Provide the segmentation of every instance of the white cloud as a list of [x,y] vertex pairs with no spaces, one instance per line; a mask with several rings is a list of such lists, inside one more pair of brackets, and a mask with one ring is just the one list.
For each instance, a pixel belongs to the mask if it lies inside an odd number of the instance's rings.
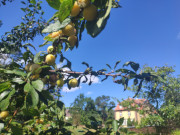
[[64,61],[62,62],[61,62],[57,64],[57,68],[61,68],[64,64],[65,65],[66,62]]
[[57,68],[59,68],[63,65],[60,63],[58,65],[57,63]]
[[62,69],[64,70],[62,71],[70,71],[70,69],[66,67]]
[[177,40],[178,38],[180,41],[180,31],[177,36]]
[[93,93],[90,91],[88,91],[86,95],[91,95]]
[[[86,83],[89,83],[91,79],[92,83],[100,83],[99,78],[95,76],[86,75],[86,76],[88,80]],[[81,82],[86,81],[86,78],[84,76],[81,78]]]
[[16,62],[19,64],[24,64],[26,62],[22,59],[19,61]]
[[82,86],[69,89],[66,85],[65,87],[62,88],[62,91],[65,92],[73,92],[82,88]]
[[[78,87],[69,89],[67,86],[67,85],[62,88],[62,91],[65,92],[73,92],[81,89],[82,88],[82,84],[84,83],[81,83],[87,79],[85,77],[82,77],[81,80],[80,86]],[[87,78],[88,79],[86,83],[87,85],[90,81],[90,77],[91,78],[92,84],[99,83],[100,83],[99,78],[95,76],[86,75]],[[62,69],[65,71],[69,71],[69,69],[67,68]],[[87,95],[89,95],[93,93],[89,91],[88,93],[87,91]],[[64,73],[64,78],[67,79],[66,73],[65,75]]]

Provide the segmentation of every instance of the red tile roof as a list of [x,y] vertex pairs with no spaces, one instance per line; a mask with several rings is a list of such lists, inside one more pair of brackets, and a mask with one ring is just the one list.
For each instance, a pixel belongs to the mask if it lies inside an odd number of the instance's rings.
[[[129,101],[127,100],[132,101],[133,99],[133,103],[131,105],[132,107],[136,105],[140,105],[139,106],[137,109],[141,110],[143,107],[142,105],[146,103],[144,102],[148,100],[144,99],[137,99],[129,98],[126,100],[123,101]],[[124,106],[120,105],[122,102],[116,106],[115,111],[120,111],[127,110],[127,107],[122,107]]]

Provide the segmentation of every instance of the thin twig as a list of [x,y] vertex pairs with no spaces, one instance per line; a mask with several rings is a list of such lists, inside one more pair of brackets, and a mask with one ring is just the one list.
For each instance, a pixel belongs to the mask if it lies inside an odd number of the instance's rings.
[[[122,76],[122,73],[115,74],[111,74],[115,72],[108,72],[110,73],[105,74],[107,73],[97,74],[99,75],[112,76],[113,77]],[[86,74],[84,72],[80,72],[70,71],[64,71],[60,70],[62,73],[73,74],[81,75],[82,74]],[[48,70],[52,73],[54,73],[58,71],[57,69],[57,71],[55,70]],[[91,73],[90,71],[90,74],[91,75],[94,75],[92,74]],[[126,77],[128,76],[124,76],[122,77]],[[97,71],[96,73],[98,73]]]
[[7,130],[12,121],[12,120],[15,116],[17,113],[19,108],[17,108],[14,112],[14,113],[7,126],[6,129]]

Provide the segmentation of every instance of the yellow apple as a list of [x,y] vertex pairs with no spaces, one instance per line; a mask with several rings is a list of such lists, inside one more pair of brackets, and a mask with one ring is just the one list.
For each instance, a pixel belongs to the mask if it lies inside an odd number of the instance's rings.
[[5,119],[9,114],[9,112],[7,111],[2,111],[0,114],[0,119]]
[[31,70],[29,69],[32,64],[33,63],[29,63],[25,66],[25,70],[28,72]]
[[55,63],[55,56],[51,54],[48,54],[45,59],[45,62],[50,65],[54,65]]
[[76,17],[80,12],[80,7],[77,2],[76,0],[71,11],[71,15],[72,17]]
[[78,5],[83,8],[88,7],[91,3],[91,1],[89,0],[78,0]]
[[54,38],[58,37],[62,35],[63,35],[63,34],[62,30],[59,30],[59,31],[51,33],[48,35],[49,37]]
[[58,87],[62,87],[64,85],[64,81],[62,77],[61,79],[57,80],[57,82],[56,82]]
[[38,74],[43,70],[39,68],[42,67],[38,64],[32,64],[29,69],[31,72],[32,70],[32,73]]
[[41,124],[45,121],[42,119],[41,119],[39,120],[39,124]]
[[75,77],[73,80],[72,78],[69,82],[69,84],[72,88],[77,87],[78,83],[78,81]]
[[73,35],[68,37],[69,45],[72,47],[74,47],[77,41],[77,37]]
[[47,51],[49,54],[53,52],[54,48],[53,46],[49,46],[47,49]]
[[96,19],[97,15],[97,10],[96,6],[92,5],[91,5],[88,7],[84,8],[83,13],[83,17],[88,21],[92,21]]
[[74,30],[74,24],[72,23],[70,23],[67,25],[62,29],[64,35],[65,34],[67,36],[75,35]]
[[37,124],[41,124],[45,121],[42,119],[37,119],[36,122]]
[[39,74],[35,74],[30,77],[31,80],[35,80],[39,78]]
[[59,79],[58,78],[57,74],[51,74],[49,77],[49,81],[51,82],[55,82]]

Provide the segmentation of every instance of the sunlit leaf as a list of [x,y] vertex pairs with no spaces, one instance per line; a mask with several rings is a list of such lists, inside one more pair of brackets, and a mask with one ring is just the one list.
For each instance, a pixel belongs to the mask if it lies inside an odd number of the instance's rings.
[[63,1],[60,6],[59,9],[59,13],[58,17],[60,22],[62,22],[69,16],[73,6],[73,0],[63,0]]
[[44,85],[42,81],[40,80],[35,80],[37,81],[32,81],[32,86],[37,90],[40,92],[43,90]]

